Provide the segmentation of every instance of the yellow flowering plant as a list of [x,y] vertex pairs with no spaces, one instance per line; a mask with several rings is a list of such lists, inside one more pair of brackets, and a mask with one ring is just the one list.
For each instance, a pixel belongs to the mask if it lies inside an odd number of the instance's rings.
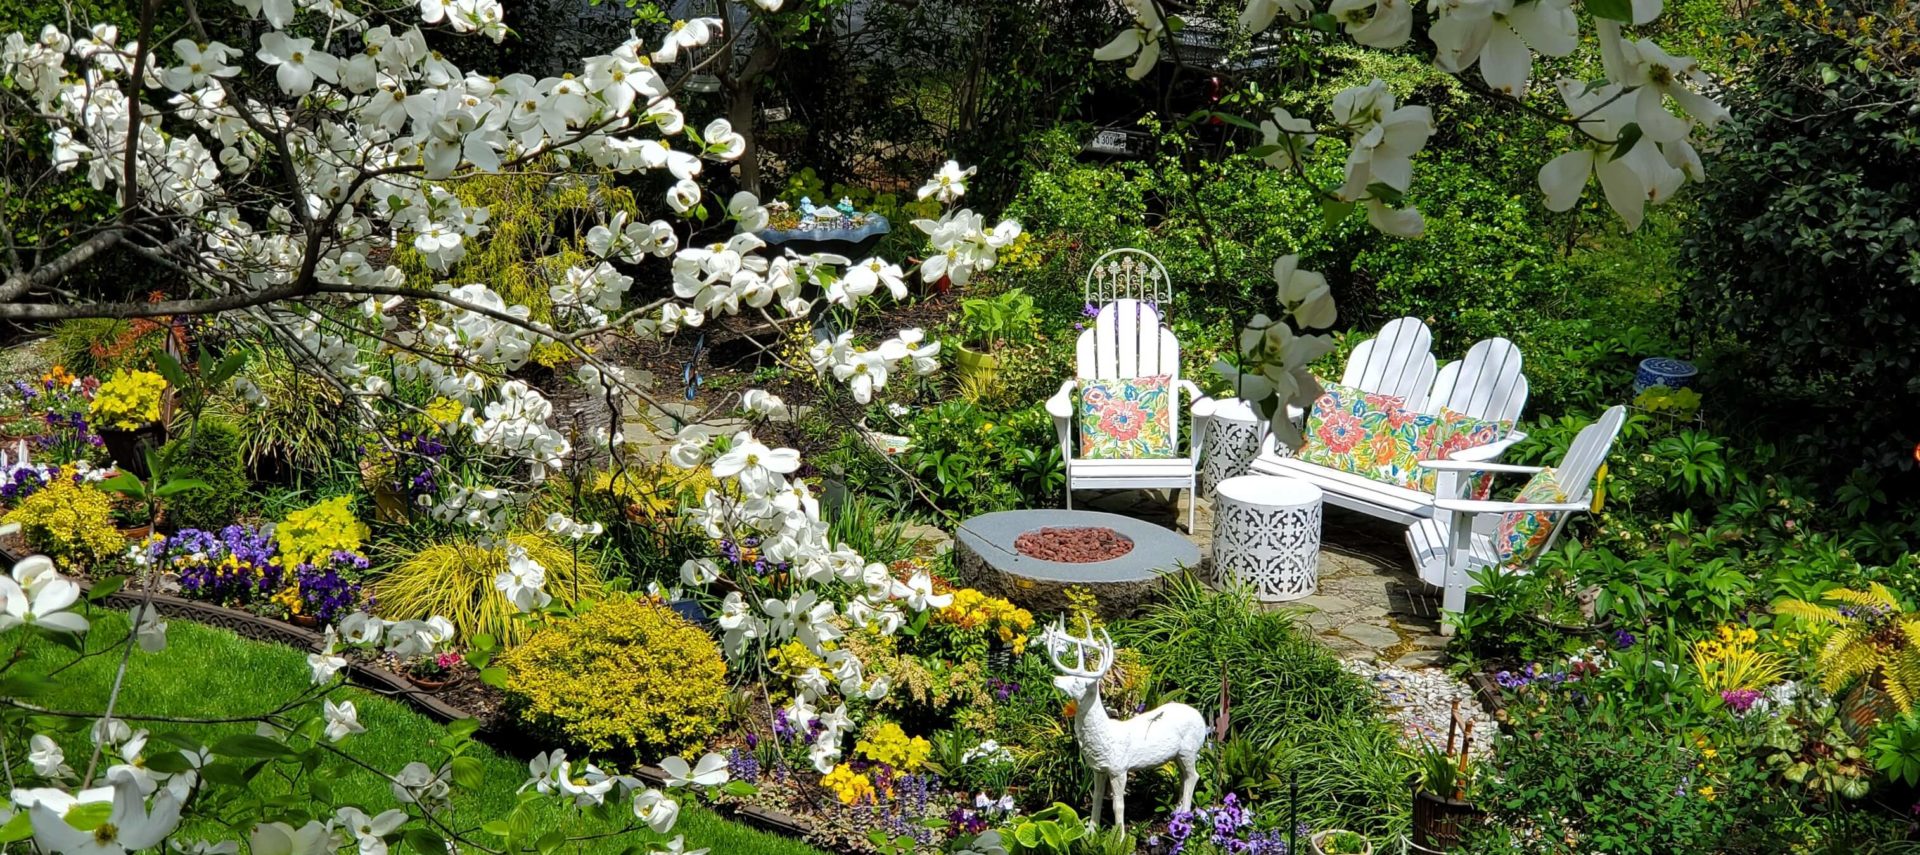
[[20,525],[22,534],[34,548],[65,564],[90,564],[120,552],[127,543],[114,525],[112,501],[105,493],[81,482],[74,467],[70,465],[63,468],[41,488],[23,500],[0,521]]
[[909,737],[897,723],[886,721],[873,728],[870,734],[856,742],[855,749],[857,754],[876,763],[884,764],[900,772],[913,772],[924,766],[932,753],[932,746],[926,739],[917,736]]
[[1714,694],[1764,689],[1784,678],[1786,667],[1784,661],[1778,654],[1757,650],[1758,632],[1750,627],[1726,624],[1719,627],[1714,637],[1697,641],[1691,646],[1691,657],[1702,686]]
[[99,386],[90,405],[89,416],[96,426],[128,431],[136,430],[159,422],[161,417],[161,398],[167,387],[165,379],[156,372],[137,371],[117,371]]
[[1024,653],[1035,620],[1031,613],[1002,598],[993,597],[975,589],[963,588],[953,591],[951,604],[933,613],[929,623],[930,635],[942,652],[959,659],[984,657],[993,646],[1010,649],[1016,656]]
[[276,562],[290,570],[304,563],[319,564],[335,552],[357,552],[370,531],[356,518],[350,507],[351,496],[341,495],[292,512],[275,529],[274,535],[278,553]]
[[842,804],[851,805],[865,803],[871,804],[877,801],[877,794],[872,783],[865,774],[853,771],[848,764],[843,763],[836,766],[822,778],[821,785],[835,794]]

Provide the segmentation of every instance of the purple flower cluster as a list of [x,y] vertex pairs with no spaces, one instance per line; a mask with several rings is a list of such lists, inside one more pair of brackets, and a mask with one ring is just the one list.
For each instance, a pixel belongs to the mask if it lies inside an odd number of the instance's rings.
[[354,571],[364,571],[368,566],[368,560],[356,552],[334,551],[324,566],[302,563],[295,570],[295,579],[300,599],[303,605],[302,613],[314,616],[323,624],[331,623],[336,615],[352,610],[358,605],[361,586],[356,582],[347,580],[344,574]]
[[1539,672],[1535,664],[1529,663],[1519,673],[1504,670],[1497,672],[1494,676],[1496,683],[1506,689],[1519,689],[1538,683],[1557,686],[1567,681],[1570,676],[1564,671],[1545,673]]
[[401,431],[396,438],[405,448],[400,454],[400,462],[395,466],[393,489],[414,498],[433,494],[438,487],[438,472],[441,460],[449,450],[445,444],[428,435],[417,435],[409,431]]
[[256,596],[270,595],[280,587],[283,573],[273,561],[275,550],[272,540],[261,531],[250,526],[232,525],[217,534],[198,529],[184,529],[169,537],[155,539],[147,544],[147,559],[155,566],[173,570],[178,576],[183,596],[226,604],[247,602]]
[[1637,637],[1625,629],[1620,629],[1615,631],[1614,636],[1614,640],[1618,649],[1624,650],[1633,647],[1638,641]]
[[732,779],[745,781],[751,783],[756,782],[760,774],[760,765],[758,761],[750,751],[736,747],[729,750],[728,761],[729,772]]
[[1167,835],[1173,855],[1181,855],[1197,833],[1204,834],[1206,840],[1222,851],[1236,855],[1288,855],[1289,849],[1284,833],[1279,830],[1253,830],[1253,815],[1251,810],[1240,804],[1236,794],[1228,793],[1218,808],[1177,811],[1170,818]]
[[[13,502],[30,496],[46,485],[51,479],[54,473],[51,469],[34,464],[22,465],[0,466],[0,501]],[[4,452],[0,452],[0,457],[4,457]]]
[[1720,692],[1723,702],[1736,714],[1745,715],[1762,696],[1760,691],[1752,689],[1731,689]]
[[1013,695],[1020,691],[1021,686],[1018,682],[1003,681],[996,677],[988,676],[989,687],[996,700],[1000,702],[1006,702]]
[[792,567],[789,562],[769,562],[759,554],[757,548],[760,542],[759,538],[750,536],[741,539],[738,543],[730,539],[719,540],[719,549],[722,558],[736,567],[747,567],[756,577],[763,577],[771,573],[785,573]]

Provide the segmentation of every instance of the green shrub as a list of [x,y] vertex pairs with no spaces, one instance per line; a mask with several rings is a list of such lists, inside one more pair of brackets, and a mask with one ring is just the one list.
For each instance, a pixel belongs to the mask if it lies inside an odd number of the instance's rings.
[[508,672],[507,690],[512,704],[524,723],[592,751],[622,750],[647,758],[701,748],[719,729],[728,708],[724,661],[716,644],[707,634],[658,602],[645,598],[614,595],[576,617],[544,628],[501,659]]
[[237,521],[238,516],[251,508],[250,482],[245,473],[242,436],[235,427],[217,418],[205,417],[185,435],[168,443],[161,451],[168,472],[178,477],[195,478],[207,484],[208,489],[185,491],[166,500],[168,523],[177,528],[193,528],[216,531]]
[[1760,4],[1747,19],[1743,36],[1753,45],[1743,65],[1752,69],[1725,99],[1736,119],[1716,136],[1712,181],[1704,186],[1699,205],[1710,215],[1694,219],[1686,244],[1691,326],[1716,344],[1717,370],[1702,373],[1717,382],[1707,401],[1785,442],[1822,448],[1821,476],[1835,483],[1860,464],[1911,472],[1920,431],[1911,415],[1920,411],[1920,381],[1912,346],[1912,325],[1920,313],[1920,188],[1903,166],[1920,157],[1920,138],[1912,131],[1920,100],[1920,49],[1909,37],[1911,14],[1876,0],[1832,0],[1823,4]]
[[1189,577],[1171,583],[1167,598],[1138,619],[1112,625],[1115,641],[1138,650],[1157,682],[1160,699],[1186,702],[1210,716],[1216,711],[1223,678],[1231,683],[1231,741],[1244,742],[1272,755],[1267,775],[1298,776],[1300,819],[1317,828],[1350,828],[1373,836],[1404,833],[1409,822],[1407,777],[1413,768],[1399,745],[1396,730],[1377,715],[1373,690],[1345,668],[1318,642],[1296,629],[1287,614],[1257,610],[1244,592],[1216,591]]

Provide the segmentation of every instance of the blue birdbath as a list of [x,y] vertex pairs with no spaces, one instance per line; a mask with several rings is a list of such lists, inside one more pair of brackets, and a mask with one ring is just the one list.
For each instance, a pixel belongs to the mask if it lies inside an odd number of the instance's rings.
[[890,222],[883,216],[873,212],[862,213],[855,210],[850,200],[843,198],[837,206],[814,206],[810,199],[803,198],[797,208],[801,216],[798,224],[790,228],[768,228],[755,233],[775,249],[790,249],[796,253],[807,254],[822,252],[843,255],[855,262],[868,257],[881,239],[891,231]]

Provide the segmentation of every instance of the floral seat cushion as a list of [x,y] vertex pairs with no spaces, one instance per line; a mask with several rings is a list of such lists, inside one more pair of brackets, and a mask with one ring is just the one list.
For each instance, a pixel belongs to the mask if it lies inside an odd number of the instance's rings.
[[[1530,564],[1544,548],[1559,520],[1560,514],[1548,511],[1516,511],[1502,515],[1496,527],[1492,542],[1499,566],[1508,569],[1524,567]],[[1554,503],[1567,501],[1567,497],[1554,469],[1547,468],[1534,475],[1512,500],[1517,503]]]
[[1082,380],[1079,413],[1079,457],[1086,459],[1147,459],[1176,457],[1170,374],[1132,378]]
[[1330,384],[1314,405],[1305,425],[1305,442],[1298,455],[1299,459],[1338,470],[1404,486],[1417,477],[1416,450],[1423,444],[1434,445],[1433,433],[1439,428],[1439,417],[1405,410],[1403,398]]
[[[1419,460],[1444,459],[1462,450],[1490,444],[1505,437],[1513,428],[1512,420],[1491,420],[1481,419],[1443,407],[1440,414],[1437,429],[1428,435],[1416,454]],[[1487,472],[1472,476],[1468,488],[1461,494],[1469,499],[1486,500],[1491,493],[1493,473]],[[1438,471],[1422,467],[1423,479],[1417,488],[1432,493],[1436,486]]]

